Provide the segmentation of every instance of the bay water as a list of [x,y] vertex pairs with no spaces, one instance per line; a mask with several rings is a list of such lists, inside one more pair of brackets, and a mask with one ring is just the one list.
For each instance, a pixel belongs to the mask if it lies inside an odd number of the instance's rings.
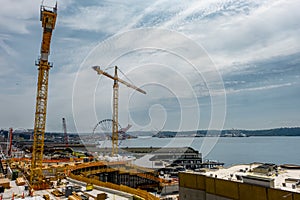
[[230,166],[235,164],[239,164],[257,162],[281,164],[296,164],[300,165],[300,137],[290,137],[283,136],[279,137],[182,137],[168,138],[146,137],[140,137],[136,139],[131,139],[125,140],[120,143],[120,147],[185,147],[189,146],[202,153],[203,160],[213,160],[225,163],[225,166]]

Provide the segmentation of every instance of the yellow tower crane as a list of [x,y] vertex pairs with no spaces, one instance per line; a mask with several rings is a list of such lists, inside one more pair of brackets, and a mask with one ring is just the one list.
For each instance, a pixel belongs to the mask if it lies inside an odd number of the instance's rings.
[[115,66],[115,72],[114,76],[111,75],[102,70],[101,70],[99,66],[93,66],[95,67],[91,67],[100,75],[101,74],[113,80],[114,80],[113,89],[113,112],[112,119],[113,117],[112,134],[112,156],[116,155],[118,152],[118,90],[119,86],[118,82],[119,82],[127,86],[144,94],[146,94],[147,93],[143,90],[119,78],[117,74],[118,68],[119,67]]
[[34,140],[33,145],[31,165],[30,174],[30,184],[33,189],[43,189],[47,187],[42,170],[43,157],[44,145],[44,139],[46,120],[47,99],[48,89],[48,81],[49,69],[53,66],[48,61],[48,57],[50,53],[50,44],[51,40],[52,32],[55,27],[56,20],[57,14],[57,3],[54,7],[48,8],[50,7],[41,6],[40,20],[42,23],[43,30],[43,34],[41,46],[41,56],[36,64],[38,67],[38,80],[37,84],[36,107],[34,129]]

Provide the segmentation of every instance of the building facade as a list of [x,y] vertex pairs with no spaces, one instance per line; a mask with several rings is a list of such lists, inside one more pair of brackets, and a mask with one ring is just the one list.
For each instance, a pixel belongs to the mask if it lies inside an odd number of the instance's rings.
[[[277,180],[277,185],[273,185],[273,180],[271,177],[269,180],[261,178],[262,179],[251,177],[251,181],[233,180],[232,181],[231,176],[225,179],[218,174],[218,177],[215,173],[210,175],[191,172],[183,172],[179,174],[179,194],[180,200],[232,200],[230,199],[239,200],[300,200],[299,188],[295,187],[288,187],[288,180],[291,178],[287,178],[281,179],[285,182],[280,182]],[[261,184],[261,181],[270,181],[270,184]],[[290,176],[289,173],[286,177]]]

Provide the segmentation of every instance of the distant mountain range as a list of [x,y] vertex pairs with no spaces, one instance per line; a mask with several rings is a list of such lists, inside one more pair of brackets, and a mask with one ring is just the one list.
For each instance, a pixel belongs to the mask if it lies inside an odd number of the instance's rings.
[[250,130],[236,129],[217,131],[219,130],[214,130],[206,131],[208,130],[186,131],[177,131],[179,132],[171,131],[165,131],[153,132],[149,131],[139,132],[130,132],[131,135],[140,136],[148,136],[164,138],[177,137],[200,137],[211,136],[232,137],[239,137],[260,136],[300,136],[300,127],[294,127],[292,128],[280,128],[261,130]]
[[300,127],[296,127],[292,128],[280,128],[264,130],[241,130],[243,133],[249,136],[300,136]]
[[[214,130],[206,131],[208,130],[186,131],[134,131],[126,132],[133,136],[148,136],[164,138],[177,137],[202,137],[209,136],[234,137],[238,137],[261,136],[300,136],[300,127],[294,127],[290,128],[286,127],[284,128],[279,128],[260,130],[252,130],[236,129],[217,131],[219,130]],[[25,135],[28,140],[29,136],[33,134],[33,129],[27,130],[23,130],[14,131],[14,134],[19,135]],[[8,130],[0,129],[0,135],[7,137],[8,133]],[[53,132],[46,132],[46,135],[59,135],[63,136],[63,133]],[[72,133],[68,133],[69,137],[72,136],[78,136],[83,134]]]

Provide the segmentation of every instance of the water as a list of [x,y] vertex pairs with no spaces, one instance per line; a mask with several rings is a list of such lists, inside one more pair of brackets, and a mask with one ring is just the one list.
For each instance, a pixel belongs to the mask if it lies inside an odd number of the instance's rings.
[[225,162],[225,166],[229,166],[235,164],[258,162],[268,162],[278,164],[300,164],[300,137],[235,137],[229,138],[225,137],[215,138],[217,137],[197,138],[160,138],[145,137],[136,139],[124,140],[120,145],[123,147],[181,147],[189,146],[203,153],[203,159],[217,160],[221,162]]

